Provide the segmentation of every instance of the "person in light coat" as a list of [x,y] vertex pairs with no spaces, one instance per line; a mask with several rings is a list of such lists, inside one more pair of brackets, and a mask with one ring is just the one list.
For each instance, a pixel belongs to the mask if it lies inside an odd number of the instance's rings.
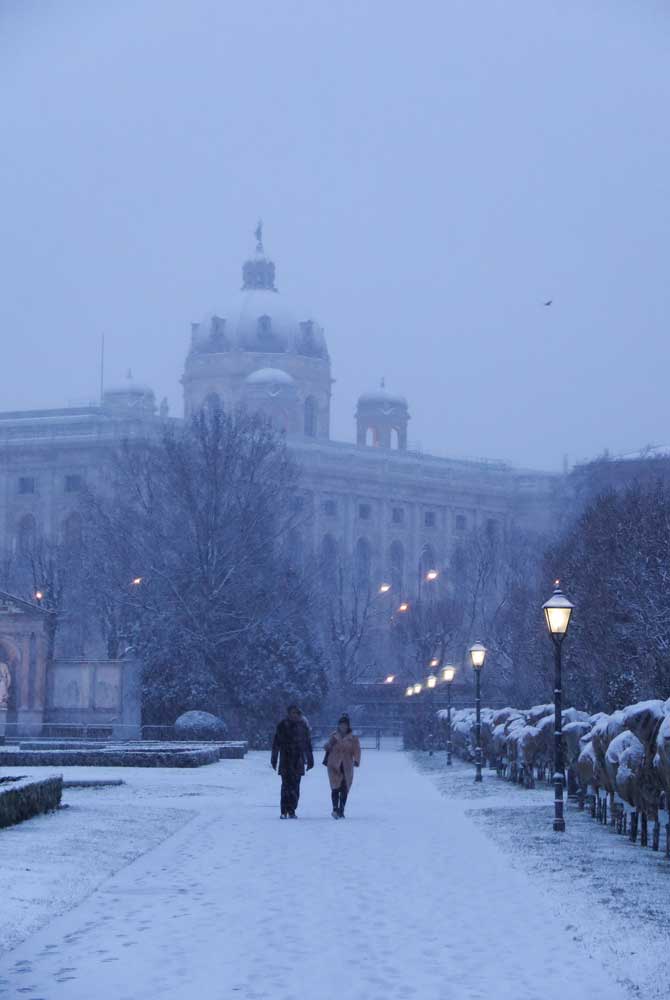
[[339,720],[337,729],[330,737],[325,747],[324,763],[327,767],[331,791],[332,807],[332,818],[341,819],[345,818],[344,811],[347,799],[354,777],[354,769],[360,765],[361,755],[360,741],[352,732],[348,714],[343,714]]

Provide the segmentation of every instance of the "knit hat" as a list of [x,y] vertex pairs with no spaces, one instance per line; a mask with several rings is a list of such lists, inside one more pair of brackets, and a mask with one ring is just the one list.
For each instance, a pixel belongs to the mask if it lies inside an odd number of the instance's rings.
[[338,725],[344,722],[347,726],[349,731],[351,731],[351,725],[349,715],[344,712],[338,720]]

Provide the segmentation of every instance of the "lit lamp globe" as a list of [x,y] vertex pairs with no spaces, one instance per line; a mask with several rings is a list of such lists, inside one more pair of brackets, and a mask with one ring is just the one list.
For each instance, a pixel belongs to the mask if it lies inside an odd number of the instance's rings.
[[453,681],[455,676],[456,671],[455,667],[451,666],[445,666],[442,672],[442,680],[450,685]]
[[413,691],[415,695],[417,695],[421,693],[422,688],[422,684],[420,683],[416,683],[413,687]]
[[566,636],[569,626],[574,605],[564,594],[561,590],[557,579],[554,591],[551,597],[543,606],[547,627],[552,640],[555,644],[560,644]]
[[406,697],[412,697],[414,693],[414,689],[413,685],[409,685],[406,689]]
[[483,667],[487,652],[486,647],[477,642],[470,647],[469,652],[473,668],[478,671]]
[[430,689],[434,689],[437,683],[437,679],[435,675],[431,674],[427,679],[427,687]]

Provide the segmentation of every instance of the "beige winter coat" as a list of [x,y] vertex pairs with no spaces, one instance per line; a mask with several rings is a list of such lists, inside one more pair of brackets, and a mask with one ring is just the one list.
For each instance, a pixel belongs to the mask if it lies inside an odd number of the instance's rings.
[[337,730],[330,737],[326,745],[328,774],[330,784],[332,789],[338,789],[341,784],[343,771],[348,789],[352,786],[354,774],[354,767],[360,765],[361,751],[359,738],[352,733],[342,736]]

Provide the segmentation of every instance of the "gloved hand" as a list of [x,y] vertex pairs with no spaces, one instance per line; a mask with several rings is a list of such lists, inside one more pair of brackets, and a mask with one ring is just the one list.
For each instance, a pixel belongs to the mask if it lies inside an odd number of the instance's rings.
[[306,770],[308,771],[312,769],[314,766],[313,760],[312,762],[307,764]]
[[355,767],[359,767],[360,766],[360,762],[354,761],[354,765]]
[[276,763],[270,762],[270,765],[272,769],[276,771]]

